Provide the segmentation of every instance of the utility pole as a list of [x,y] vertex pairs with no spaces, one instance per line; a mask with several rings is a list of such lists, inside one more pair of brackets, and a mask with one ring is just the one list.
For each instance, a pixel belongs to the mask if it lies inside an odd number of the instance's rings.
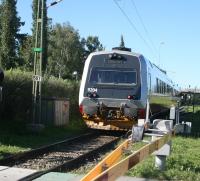
[[37,10],[36,27],[35,43],[34,52],[34,61],[33,80],[32,94],[33,114],[33,118],[32,123],[33,129],[37,128],[36,129],[41,127],[41,105],[42,87],[41,89],[42,81],[42,69],[43,49],[43,43],[44,23],[44,0],[38,0]]
[[[44,22],[45,0],[38,0],[37,8],[36,27],[34,54],[34,65],[33,76],[32,99],[32,110],[33,112],[32,123],[30,126],[32,130],[37,131],[44,127],[41,123],[42,114],[41,116],[42,110],[42,70],[43,50],[43,44],[44,26]],[[53,2],[46,8],[57,4],[63,0],[57,0]]]

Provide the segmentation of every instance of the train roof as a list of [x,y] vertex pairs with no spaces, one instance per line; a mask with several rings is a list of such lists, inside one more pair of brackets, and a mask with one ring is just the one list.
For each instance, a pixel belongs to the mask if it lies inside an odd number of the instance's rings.
[[106,51],[100,51],[91,53],[90,56],[104,54],[115,53],[124,54],[132,56],[134,56],[139,57],[137,58],[143,57],[144,61],[148,64],[150,64],[151,67],[156,69],[161,72],[165,74],[167,74],[167,72],[156,65],[149,60],[145,57],[144,56],[143,54],[134,52],[121,50],[113,49],[114,50]]
[[138,53],[126,51],[120,50],[112,50],[108,51],[100,51],[94,52],[90,54],[91,56],[96,55],[104,54],[113,53],[118,53],[125,54],[138,57],[143,56],[143,55]]

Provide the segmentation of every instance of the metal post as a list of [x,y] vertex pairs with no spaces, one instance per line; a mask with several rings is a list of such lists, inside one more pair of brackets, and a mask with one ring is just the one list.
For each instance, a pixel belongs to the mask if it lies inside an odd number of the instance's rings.
[[147,99],[146,113],[146,120],[145,121],[146,123],[149,122],[149,112],[150,108],[149,103],[149,99]]
[[[41,30],[40,34],[41,34],[40,40],[40,44],[42,51],[40,54],[40,67],[39,74],[41,77],[42,79],[42,68],[43,52],[43,41],[44,25],[44,0],[40,0],[42,1],[41,4],[42,2],[41,13]],[[41,104],[42,90],[41,83],[42,85],[42,81],[43,80],[39,81],[39,125],[41,122]]]
[[160,171],[164,171],[165,170],[166,162],[166,156],[160,155],[156,155],[155,158],[155,167],[159,169]]
[[[155,156],[155,167],[162,171],[165,170],[166,161],[166,157],[170,155],[171,149],[171,144],[172,144],[171,140],[169,141],[161,148],[157,151],[153,153]],[[173,128],[173,120],[154,120],[154,129],[156,128],[161,131],[162,129],[162,131],[166,131],[171,134],[171,132]],[[152,141],[153,141],[158,138],[156,136],[152,136]]]
[[34,56],[34,61],[33,80],[32,94],[33,110],[33,117],[32,126],[31,124],[32,129],[37,130],[44,126],[42,125],[41,124],[41,101],[42,91],[41,87],[42,79],[42,69],[43,49],[43,41],[44,21],[44,0],[38,0],[37,10],[36,25],[35,39]]
[[179,101],[177,101],[177,105],[176,114],[176,125],[180,124],[179,123],[179,113],[180,115],[179,110],[180,106]]
[[[45,5],[45,1],[43,0],[38,0],[37,10],[36,25],[35,39],[34,56],[34,63],[33,78],[32,97],[32,104],[33,118],[32,123],[30,126],[31,129],[37,131],[44,127],[41,123],[41,119],[42,115],[41,116],[42,110],[41,112],[42,104],[42,78],[42,70],[43,50],[43,44],[44,24],[44,17]],[[56,4],[62,1],[63,0],[57,0],[53,2],[47,7],[47,8]]]
[[195,111],[195,92],[193,92],[193,103],[192,101],[193,107],[193,114]]
[[[36,124],[36,110],[37,104],[36,106],[37,92],[37,85],[36,83],[38,82],[34,81],[34,77],[33,78],[32,94],[32,102],[33,114],[33,118],[32,123],[35,124]],[[38,25],[39,13],[40,6],[40,2],[38,0],[37,13],[36,26],[35,43],[35,47],[39,46],[38,45],[38,27],[39,29]],[[37,57],[38,55],[36,51],[34,53],[34,65],[33,76],[34,76],[38,73],[36,73],[37,65]]]

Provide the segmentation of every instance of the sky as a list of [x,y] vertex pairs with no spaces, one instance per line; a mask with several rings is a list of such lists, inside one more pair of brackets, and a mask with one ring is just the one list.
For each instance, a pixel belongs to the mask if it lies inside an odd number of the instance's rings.
[[[114,47],[119,46],[121,34],[123,35],[125,46],[131,48],[133,52],[141,53],[149,60],[167,71],[167,73],[172,80],[178,84],[181,88],[196,87],[200,88],[200,11],[200,0],[114,0],[64,0],[56,5],[48,8],[48,17],[52,18],[53,24],[58,23],[70,23],[79,32],[80,36],[86,38],[90,35],[99,37],[100,42],[102,43],[106,50],[110,50]],[[31,6],[32,0],[17,0],[17,8],[18,14],[25,23],[25,26],[21,28],[21,32],[31,34],[32,20],[32,11]],[[47,5],[54,1],[52,0],[47,0]]]

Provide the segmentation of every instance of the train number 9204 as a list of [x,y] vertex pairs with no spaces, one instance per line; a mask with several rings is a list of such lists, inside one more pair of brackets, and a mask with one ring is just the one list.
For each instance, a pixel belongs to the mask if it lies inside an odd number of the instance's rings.
[[97,88],[88,88],[88,92],[91,93],[97,93]]

